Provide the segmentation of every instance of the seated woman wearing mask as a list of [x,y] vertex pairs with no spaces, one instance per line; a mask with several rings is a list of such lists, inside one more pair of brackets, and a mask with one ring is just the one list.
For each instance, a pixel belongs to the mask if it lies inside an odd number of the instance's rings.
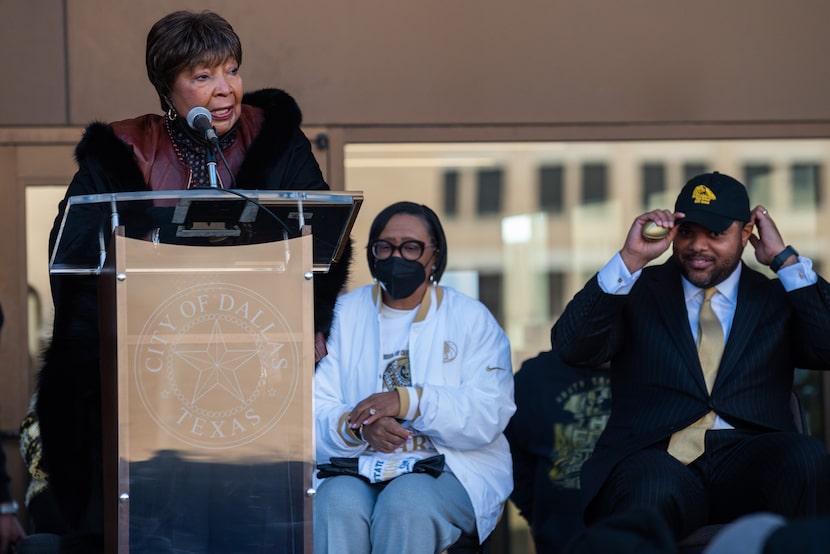
[[319,486],[314,501],[314,540],[316,553],[360,553],[441,552],[465,534],[484,540],[494,529],[513,484],[509,448],[503,432],[515,409],[509,340],[483,304],[453,289],[437,285],[447,263],[447,242],[439,219],[429,207],[408,202],[399,202],[381,211],[371,225],[367,254],[369,267],[377,282],[339,297],[326,358],[320,362],[315,377],[316,431]]
[[[307,139],[300,129],[301,113],[294,99],[282,90],[268,89],[242,95],[242,43],[229,22],[213,12],[176,11],[156,21],[146,37],[146,72],[160,99],[163,114],[150,114],[109,124],[95,123],[88,126],[75,152],[78,168],[61,204],[49,242],[51,251],[69,196],[115,192],[174,190],[210,186],[205,133],[191,128],[186,119],[193,107],[208,111],[225,161],[216,165],[218,187],[245,189],[328,189]],[[30,514],[38,530],[78,538],[76,551],[93,552],[100,548],[102,521],[101,417],[96,276],[54,276],[51,284],[55,310],[54,329],[39,378],[34,414],[26,419],[23,432],[32,474],[38,476],[35,488],[30,490]],[[315,277],[315,324],[321,346],[331,322],[335,300],[346,277],[346,261],[334,265],[329,275]],[[99,245],[79,244],[75,248],[95,248]]]

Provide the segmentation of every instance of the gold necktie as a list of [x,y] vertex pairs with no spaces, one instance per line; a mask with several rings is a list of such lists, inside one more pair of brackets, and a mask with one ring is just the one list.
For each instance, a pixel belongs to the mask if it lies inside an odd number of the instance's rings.
[[[724,336],[721,324],[711,305],[711,298],[718,291],[714,287],[705,289],[699,316],[698,343],[698,353],[707,389],[711,393],[724,348]],[[687,465],[698,458],[704,451],[704,439],[706,431],[714,425],[715,413],[712,410],[686,428],[673,434],[668,447],[668,452],[677,459]]]

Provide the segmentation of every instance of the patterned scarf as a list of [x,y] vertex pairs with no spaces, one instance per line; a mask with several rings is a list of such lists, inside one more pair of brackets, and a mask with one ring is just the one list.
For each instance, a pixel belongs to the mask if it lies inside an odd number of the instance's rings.
[[[189,169],[190,173],[188,188],[205,187],[210,187],[209,173],[207,169],[206,140],[195,131],[189,127],[183,118],[178,117],[172,122],[165,116],[165,126],[170,137],[177,156],[180,162]],[[230,131],[219,137],[219,145],[223,151],[233,144],[237,136],[237,123]],[[217,171],[220,188],[225,186],[221,181],[220,172]]]

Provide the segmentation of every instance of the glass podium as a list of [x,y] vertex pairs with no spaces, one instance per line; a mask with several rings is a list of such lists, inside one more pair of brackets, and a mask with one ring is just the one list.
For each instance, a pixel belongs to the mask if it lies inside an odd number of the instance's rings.
[[326,193],[295,191],[233,191],[200,189],[174,192],[140,192],[70,197],[57,234],[49,266],[54,280],[82,274],[99,279],[104,466],[105,551],[124,553],[234,553],[311,552],[314,454],[312,375],[314,370],[313,279],[340,257],[362,201],[361,193]]

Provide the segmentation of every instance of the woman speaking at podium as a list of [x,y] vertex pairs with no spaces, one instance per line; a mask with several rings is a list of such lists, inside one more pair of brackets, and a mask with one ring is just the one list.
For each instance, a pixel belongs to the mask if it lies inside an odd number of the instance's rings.
[[[88,126],[74,153],[79,167],[63,199],[50,239],[50,253],[69,196],[115,192],[172,190],[213,186],[243,189],[328,189],[307,139],[300,129],[301,111],[293,98],[281,90],[269,89],[243,94],[241,41],[230,24],[216,13],[177,11],[157,21],[148,33],[146,45],[146,72],[160,99],[162,112],[108,124],[94,123]],[[52,294],[55,306],[54,331],[39,378],[34,423],[39,420],[42,457],[33,455],[48,478],[35,484],[30,493],[30,510],[36,531],[65,535],[65,550],[74,544],[77,551],[94,552],[102,534],[101,420],[97,299],[97,277],[71,275],[52,278]],[[335,265],[326,277],[315,280],[315,325],[319,337],[327,335],[336,296],[345,280],[347,261]],[[223,163],[208,166],[208,141],[219,147]],[[33,449],[37,451],[36,429],[28,429],[35,438]]]

